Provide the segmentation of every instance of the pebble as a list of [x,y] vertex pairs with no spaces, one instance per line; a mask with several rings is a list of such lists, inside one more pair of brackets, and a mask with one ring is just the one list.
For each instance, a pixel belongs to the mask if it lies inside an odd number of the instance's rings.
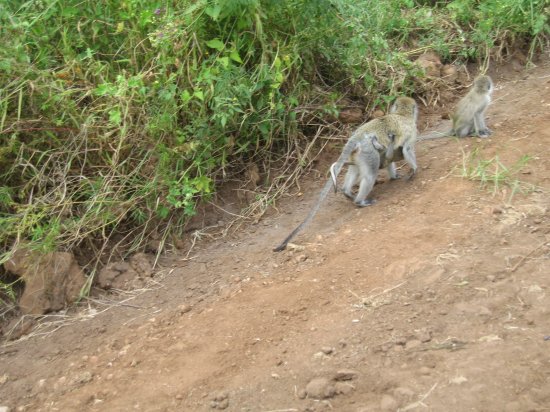
[[431,371],[431,369],[425,366],[423,366],[419,369],[419,373],[422,375],[430,375]]
[[335,394],[335,388],[328,379],[324,378],[314,378],[307,384],[305,390],[308,396],[308,397],[316,399],[325,399],[333,397]]
[[306,261],[307,259],[307,255],[303,254],[302,254],[295,256],[294,260],[296,263],[300,263]]
[[183,304],[178,306],[178,310],[180,313],[181,314],[188,313],[192,309],[190,305],[186,304]]
[[328,347],[324,346],[326,347],[322,347],[321,350],[324,354],[329,355],[333,353],[334,352],[334,348]]
[[416,335],[416,337],[420,342],[425,343],[429,342],[432,338],[432,331],[426,328],[422,328]]
[[224,391],[220,391],[212,394],[212,400],[210,403],[211,408],[216,409],[222,410],[228,408],[229,404],[229,396],[228,392]]
[[353,391],[355,388],[354,386],[348,383],[344,382],[336,382],[334,386],[337,394],[347,394]]
[[219,391],[221,392],[217,392],[212,395],[212,400],[215,401],[222,401],[226,399],[228,399],[229,395],[228,392],[224,391]]
[[83,384],[87,383],[91,381],[93,377],[91,373],[87,371],[86,371],[75,375],[74,375],[69,384],[71,385],[78,384]]
[[355,371],[350,369],[342,369],[337,371],[334,377],[334,380],[339,381],[346,381],[356,379],[359,373]]

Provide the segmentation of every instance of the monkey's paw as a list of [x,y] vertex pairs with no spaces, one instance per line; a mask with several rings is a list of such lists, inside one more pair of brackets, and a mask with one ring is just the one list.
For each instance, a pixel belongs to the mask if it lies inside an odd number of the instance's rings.
[[373,199],[367,199],[357,202],[355,202],[356,206],[361,207],[366,207],[372,205],[377,202]]
[[490,136],[492,134],[492,130],[491,130],[488,128],[486,128],[479,133],[478,137],[482,138],[486,138]]

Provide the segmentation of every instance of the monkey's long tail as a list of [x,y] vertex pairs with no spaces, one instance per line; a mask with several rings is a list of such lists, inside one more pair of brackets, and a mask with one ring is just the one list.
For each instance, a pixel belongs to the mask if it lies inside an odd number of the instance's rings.
[[[304,221],[295,228],[284,240],[280,245],[273,249],[274,252],[279,252],[285,249],[287,245],[293,237],[311,221],[318,211],[322,203],[333,185],[333,179],[329,177],[322,190],[316,203],[312,208]],[[349,157],[356,145],[355,141],[350,139],[346,144],[338,160],[331,167],[331,172],[335,179],[340,172],[345,162]]]
[[311,221],[320,208],[321,204],[333,186],[332,179],[329,178],[325,184],[314,207],[313,206],[308,215],[303,222],[298,225],[284,240],[280,245],[273,249],[274,252],[278,252],[284,250],[292,238]]
[[417,141],[429,140],[439,138],[448,137],[452,137],[456,134],[455,133],[453,129],[446,129],[448,130],[440,131],[432,131],[426,134],[421,135],[417,137]]

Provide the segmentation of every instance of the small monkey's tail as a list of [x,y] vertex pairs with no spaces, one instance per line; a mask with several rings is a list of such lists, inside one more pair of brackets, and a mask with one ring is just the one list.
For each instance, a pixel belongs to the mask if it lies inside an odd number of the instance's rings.
[[344,147],[340,156],[336,162],[330,168],[332,178],[328,179],[320,193],[318,200],[302,223],[299,224],[284,240],[280,245],[273,249],[274,252],[279,252],[284,250],[293,237],[311,221],[318,211],[322,203],[333,185],[333,178],[335,182],[338,175],[343,167],[344,164],[357,145],[356,139],[350,138]]

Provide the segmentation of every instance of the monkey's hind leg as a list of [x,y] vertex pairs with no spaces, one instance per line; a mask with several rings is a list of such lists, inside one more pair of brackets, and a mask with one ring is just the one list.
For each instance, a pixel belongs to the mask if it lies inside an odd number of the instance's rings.
[[407,178],[409,180],[413,178],[416,174],[417,168],[416,156],[414,147],[414,143],[407,143],[403,148],[403,154],[404,158],[409,165],[411,169],[411,173],[410,174]]
[[342,190],[345,196],[353,200],[354,198],[353,191],[353,187],[357,184],[359,175],[359,171],[358,167],[354,164],[349,164],[347,173],[346,173]]
[[398,174],[396,169],[395,162],[391,162],[387,167],[387,169],[389,176],[391,180],[396,180],[400,178],[399,174]]
[[359,182],[359,189],[354,201],[355,204],[359,207],[365,207],[375,203],[375,199],[367,199],[374,186],[380,164],[380,155],[375,149],[362,152],[357,156],[356,163],[359,170],[360,181]]

